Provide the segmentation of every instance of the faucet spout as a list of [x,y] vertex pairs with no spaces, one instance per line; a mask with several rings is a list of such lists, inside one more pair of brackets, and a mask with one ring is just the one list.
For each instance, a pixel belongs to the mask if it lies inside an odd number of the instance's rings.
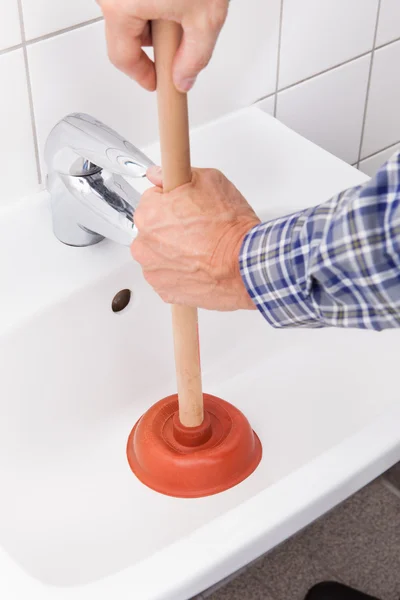
[[86,114],[74,113],[66,117],[53,128],[47,140],[45,150],[45,159],[48,170],[47,185],[51,200],[54,233],[59,240],[68,245],[77,246],[93,245],[106,237],[122,244],[130,245],[137,233],[134,223],[134,213],[141,195],[126,181],[125,177],[136,178],[145,177],[147,170],[153,163],[146,155],[117,133],[99,121]]

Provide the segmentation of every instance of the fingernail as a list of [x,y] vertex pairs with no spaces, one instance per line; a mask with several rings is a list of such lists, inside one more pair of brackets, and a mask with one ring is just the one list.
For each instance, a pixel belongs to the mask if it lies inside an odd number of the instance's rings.
[[196,77],[191,77],[193,78],[186,78],[180,81],[179,85],[178,86],[181,91],[186,92],[190,91],[191,87],[192,88],[196,81]]

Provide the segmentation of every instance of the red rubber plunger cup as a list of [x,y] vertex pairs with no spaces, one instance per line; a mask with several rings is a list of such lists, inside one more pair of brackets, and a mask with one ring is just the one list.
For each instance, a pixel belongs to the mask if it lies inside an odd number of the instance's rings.
[[[170,496],[190,498],[212,495],[228,489],[242,482],[257,468],[262,456],[261,443],[243,414],[236,407],[221,399],[202,392],[198,331],[197,309],[183,306],[172,306],[172,314],[178,394],[166,397],[152,406],[136,423],[128,439],[127,454],[130,467],[139,480],[150,488]],[[152,31],[157,77],[157,90],[164,191],[169,191],[191,181],[187,96],[177,91],[172,80],[172,63],[181,38],[181,27],[173,22],[153,21]]]
[[172,395],[160,401],[151,407],[136,424],[128,439],[127,452],[128,460],[132,470],[141,482],[159,492],[170,496],[191,498],[207,496],[224,491],[240,483],[254,471],[260,462],[262,454],[261,443],[244,416],[237,408],[221,399],[204,393],[204,420],[200,426],[191,428],[183,427],[179,420],[178,395]]

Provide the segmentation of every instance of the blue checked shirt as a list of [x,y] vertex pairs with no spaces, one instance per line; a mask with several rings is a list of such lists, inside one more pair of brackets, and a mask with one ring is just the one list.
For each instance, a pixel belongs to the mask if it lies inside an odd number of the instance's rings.
[[323,204],[257,226],[248,233],[242,246],[240,260],[241,273],[249,294],[267,321],[275,327],[353,327],[378,330],[400,327],[400,150],[380,169],[375,177],[365,184],[344,191]]

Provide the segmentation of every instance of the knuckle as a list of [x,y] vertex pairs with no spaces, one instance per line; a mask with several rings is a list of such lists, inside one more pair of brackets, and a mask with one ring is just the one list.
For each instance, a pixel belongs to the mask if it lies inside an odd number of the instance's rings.
[[215,0],[209,0],[209,2],[205,4],[203,10],[199,11],[196,16],[197,26],[205,35],[211,35],[216,37],[220,31],[226,19],[228,8],[226,0],[220,0],[216,2]]
[[143,216],[143,211],[140,204],[139,204],[134,213],[134,223],[138,230],[138,231],[143,233],[143,231],[145,227],[145,219]]
[[215,178],[219,178],[222,176],[222,172],[218,169],[216,168],[212,168],[208,170],[211,177]]
[[210,184],[214,184],[215,185],[221,183],[224,177],[223,173],[219,170],[215,168],[212,168],[207,171],[207,179]]
[[140,265],[143,261],[143,247],[141,242],[139,238],[135,238],[137,239],[131,244],[131,254],[134,260],[136,260]]
[[126,70],[130,64],[130,61],[127,56],[121,49],[118,45],[111,43],[108,48],[108,53],[109,59],[113,66],[122,71]]
[[168,302],[169,293],[160,287],[160,282],[157,274],[151,271],[144,270],[143,275],[146,281],[161,298],[164,302]]
[[194,59],[192,64],[192,68],[199,71],[205,69],[208,65],[210,61],[212,55],[204,53],[201,53]]
[[143,270],[143,275],[146,281],[153,289],[164,302],[169,304],[173,303],[174,299],[173,295],[170,289],[163,284],[158,273],[151,271],[147,270]]
[[102,11],[105,19],[108,20],[108,19],[113,17],[116,13],[116,7],[115,3],[111,0],[96,0]]
[[190,71],[197,72],[202,70],[209,64],[211,57],[211,53],[205,50],[201,50],[197,48],[198,49],[193,49],[193,53],[188,66]]
[[210,10],[208,15],[210,27],[215,31],[219,32],[222,28],[225,22],[227,14],[227,7],[226,2],[219,2],[217,3],[213,2],[212,9]]
[[159,280],[157,274],[150,270],[144,269],[143,270],[143,274],[144,278],[146,281],[159,296],[160,294],[160,285]]
[[154,275],[151,271],[145,270],[143,272],[143,275],[145,279],[149,285],[154,288],[155,286],[155,282]]
[[158,293],[158,294],[163,301],[164,302],[168,304],[173,304],[174,300],[171,294],[168,292],[161,290]]

